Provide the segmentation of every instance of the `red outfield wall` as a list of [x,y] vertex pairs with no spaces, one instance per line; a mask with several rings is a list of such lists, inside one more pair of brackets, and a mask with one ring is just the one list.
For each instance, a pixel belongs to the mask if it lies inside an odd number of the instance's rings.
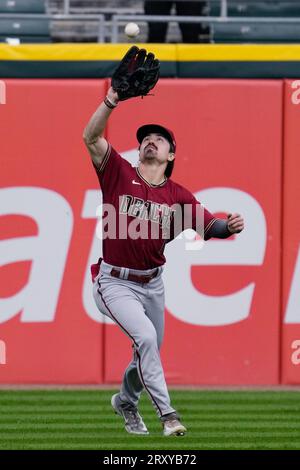
[[300,198],[300,162],[299,155],[300,101],[300,80],[286,80],[284,91],[285,115],[284,126],[284,156],[283,163],[284,185],[283,236],[283,254],[282,327],[282,383],[300,384],[300,250],[300,222],[298,205]]
[[[282,377],[285,382],[300,382],[297,366],[290,370],[290,340],[298,335],[295,324],[283,325],[283,307],[288,297],[297,249],[296,233],[290,239],[293,201],[299,189],[293,168],[296,157],[296,129],[287,122],[299,117],[299,107],[287,104],[291,84],[276,80],[161,80],[155,90],[155,96],[121,103],[110,119],[106,137],[123,156],[133,162],[137,160],[136,127],[147,122],[158,122],[173,129],[178,141],[174,180],[187,187],[214,213],[240,211],[246,219],[246,229],[240,236],[225,241],[211,240],[199,251],[199,241],[175,241],[166,247],[167,264],[164,274],[166,293],[166,328],[162,356],[168,383],[209,384],[280,384],[281,350],[283,360]],[[0,105],[1,202],[0,223],[0,339],[6,344],[6,364],[0,364],[0,383],[104,383],[119,382],[124,368],[130,360],[131,348],[128,338],[98,313],[92,298],[88,264],[100,255],[100,242],[97,236],[96,207],[102,201],[97,179],[82,141],[82,131],[88,119],[105,94],[108,84],[105,80],[6,80],[6,105]],[[282,257],[281,246],[291,253]],[[293,195],[282,190],[291,188]],[[282,243],[282,227],[286,243]],[[282,187],[284,161],[284,183]]]

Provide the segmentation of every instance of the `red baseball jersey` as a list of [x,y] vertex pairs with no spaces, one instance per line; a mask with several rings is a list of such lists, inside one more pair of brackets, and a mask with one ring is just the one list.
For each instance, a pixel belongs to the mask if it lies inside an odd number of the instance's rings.
[[140,173],[138,167],[134,167],[117,153],[109,144],[106,154],[100,167],[95,167],[103,194],[103,211],[102,224],[103,246],[103,258],[105,262],[116,266],[142,270],[155,268],[165,263],[164,249],[165,245],[186,228],[192,228],[202,235],[206,240],[209,229],[216,220],[212,214],[199,203],[190,191],[169,179],[158,185],[151,184],[144,179]]

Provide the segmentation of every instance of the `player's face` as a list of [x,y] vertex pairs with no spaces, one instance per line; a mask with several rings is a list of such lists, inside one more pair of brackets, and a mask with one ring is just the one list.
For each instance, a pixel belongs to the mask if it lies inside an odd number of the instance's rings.
[[170,144],[168,140],[163,136],[159,134],[154,133],[146,136],[143,140],[140,146],[140,157],[141,161],[150,160],[155,159],[162,163],[167,162],[170,154]]

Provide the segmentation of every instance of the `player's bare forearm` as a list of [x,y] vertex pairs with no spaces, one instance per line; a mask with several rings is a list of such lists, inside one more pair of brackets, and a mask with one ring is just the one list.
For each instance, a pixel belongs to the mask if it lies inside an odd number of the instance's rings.
[[83,136],[86,145],[90,145],[96,142],[99,137],[103,137],[104,132],[108,119],[112,112],[114,108],[108,106],[111,102],[113,106],[118,104],[118,96],[116,92],[111,88],[108,91],[107,96],[108,100],[106,105],[104,100],[98,108],[94,114],[93,114],[84,131]]
[[103,136],[107,121],[113,109],[108,108],[103,101],[92,116],[85,129],[84,128],[83,138],[86,144],[89,145],[97,141],[98,138]]

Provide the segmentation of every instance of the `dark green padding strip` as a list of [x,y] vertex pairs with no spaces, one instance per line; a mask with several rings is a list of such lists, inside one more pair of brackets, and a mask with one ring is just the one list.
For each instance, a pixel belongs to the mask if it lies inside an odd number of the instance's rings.
[[[161,77],[196,78],[294,78],[300,76],[300,62],[298,61],[230,61],[193,61],[181,62],[163,61],[161,64]],[[0,61],[0,78],[103,78],[110,77],[117,65],[118,61],[17,61]]]
[[[3,78],[103,78],[111,76],[118,63],[117,61],[19,61],[4,61],[6,60],[0,62],[0,77]],[[161,77],[177,77],[177,62],[165,61],[161,63]]]

